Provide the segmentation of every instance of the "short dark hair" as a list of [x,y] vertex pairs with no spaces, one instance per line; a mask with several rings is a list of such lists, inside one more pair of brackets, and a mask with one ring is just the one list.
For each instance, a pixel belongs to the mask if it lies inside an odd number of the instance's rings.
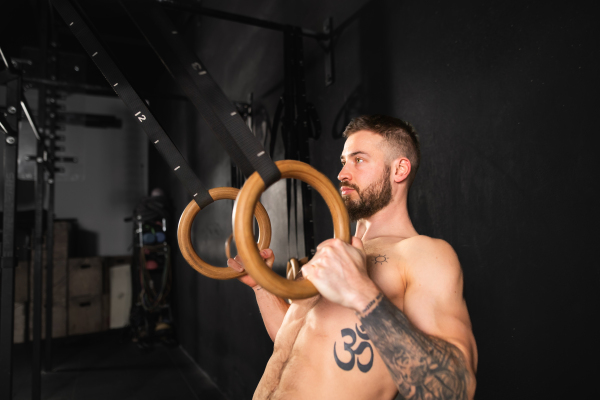
[[407,157],[411,164],[411,171],[408,178],[408,184],[411,185],[417,172],[420,162],[420,145],[418,135],[413,126],[409,123],[400,119],[383,115],[364,115],[352,119],[342,135],[346,138],[355,133],[362,130],[369,131],[383,136],[386,141],[394,150],[394,158],[400,155]]

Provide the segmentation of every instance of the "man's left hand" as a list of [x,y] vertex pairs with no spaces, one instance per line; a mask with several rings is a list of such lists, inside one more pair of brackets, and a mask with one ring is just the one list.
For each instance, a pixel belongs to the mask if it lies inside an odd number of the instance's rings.
[[318,290],[320,294],[330,301],[361,312],[370,301],[378,295],[379,289],[369,277],[367,271],[366,256],[361,239],[352,236],[352,245],[348,244],[339,239],[329,239],[320,244],[314,257],[302,269],[303,276],[310,280]]

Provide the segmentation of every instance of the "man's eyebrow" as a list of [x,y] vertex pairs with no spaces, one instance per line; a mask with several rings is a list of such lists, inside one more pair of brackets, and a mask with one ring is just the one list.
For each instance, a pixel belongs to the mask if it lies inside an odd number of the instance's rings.
[[[361,154],[368,156],[368,153],[361,151],[358,151],[351,153],[347,155],[349,158]],[[342,155],[340,157],[341,161],[342,160],[346,158],[346,156]]]

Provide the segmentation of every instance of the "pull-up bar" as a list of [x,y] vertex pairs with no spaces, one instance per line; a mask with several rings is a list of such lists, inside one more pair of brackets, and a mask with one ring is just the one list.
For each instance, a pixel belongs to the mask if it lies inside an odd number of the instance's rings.
[[241,15],[203,7],[199,5],[186,3],[182,3],[176,0],[156,0],[157,3],[166,8],[186,11],[198,14],[258,27],[284,32],[292,30],[298,35],[314,38],[320,43],[325,53],[325,85],[329,86],[333,84],[335,79],[335,73],[333,51],[333,37],[334,33],[333,26],[333,21],[331,17],[327,18],[323,23],[323,32],[318,32],[300,27],[293,26]]
[[[165,7],[174,9],[187,11],[202,15],[210,16],[215,18],[227,20],[245,24],[283,32],[291,26],[288,25],[274,22],[246,16],[221,11],[187,3],[181,3],[175,0],[158,0],[156,2]],[[320,40],[328,40],[330,36],[326,33],[321,33],[300,27],[301,34],[304,36],[311,37]]]

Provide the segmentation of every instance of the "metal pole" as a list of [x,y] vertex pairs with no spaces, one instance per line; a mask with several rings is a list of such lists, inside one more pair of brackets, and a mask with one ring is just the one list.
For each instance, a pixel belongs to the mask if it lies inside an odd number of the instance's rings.
[[43,157],[42,145],[38,142],[38,160],[36,167],[35,198],[35,214],[34,237],[33,243],[34,247],[33,296],[33,348],[32,371],[32,400],[39,400],[41,397],[41,356],[42,352],[41,345],[42,303],[42,278],[43,270],[42,265],[43,251],[43,213],[44,191],[44,175],[45,171],[43,163],[39,162]]
[[[33,242],[34,249],[33,288],[33,333],[32,376],[32,400],[41,400],[41,359],[42,355],[41,342],[42,305],[43,253],[43,220],[44,186],[44,141],[37,141],[36,168],[35,193],[35,220]],[[47,79],[47,70],[48,40],[47,36],[48,30],[48,2],[40,2],[41,10],[40,33],[40,60],[41,76]],[[42,131],[45,127],[46,109],[46,85],[38,85],[38,126]]]
[[[46,317],[44,370],[47,372],[52,370],[52,344],[53,322],[53,291],[54,281],[53,277],[54,243],[54,208],[55,200],[54,196],[55,192],[54,178],[55,168],[54,164],[55,156],[55,144],[57,112],[57,90],[53,87],[47,89],[48,96],[44,96],[45,98],[44,106],[47,110],[45,123],[46,127],[43,136],[49,140],[46,145],[47,155],[47,192],[48,200],[47,213],[46,246],[47,253],[46,258]],[[50,19],[49,23],[50,27],[50,58],[46,60],[48,64],[46,73],[50,75],[52,78],[57,79],[58,74],[57,61],[58,54],[57,49],[57,37],[52,14],[52,8],[50,8]]]
[[[0,273],[1,288],[0,296],[0,399],[12,399],[12,352],[14,321],[14,269],[16,264],[14,235],[15,231],[16,196],[18,141],[18,123],[20,115],[21,80],[19,76],[13,74],[14,78],[7,81],[7,114],[5,120],[7,124],[5,128],[8,132],[4,136],[0,136],[4,139],[4,188],[3,211],[2,258]],[[4,72],[5,76],[10,74],[8,67]]]
[[[45,338],[44,342],[45,346],[44,371],[48,372],[52,370],[52,343],[53,321],[53,258],[54,236],[54,189],[55,187],[53,178],[49,176],[47,188],[48,203],[47,218],[46,241],[46,303],[45,301],[46,311]],[[55,147],[52,141],[51,143],[51,148]]]

